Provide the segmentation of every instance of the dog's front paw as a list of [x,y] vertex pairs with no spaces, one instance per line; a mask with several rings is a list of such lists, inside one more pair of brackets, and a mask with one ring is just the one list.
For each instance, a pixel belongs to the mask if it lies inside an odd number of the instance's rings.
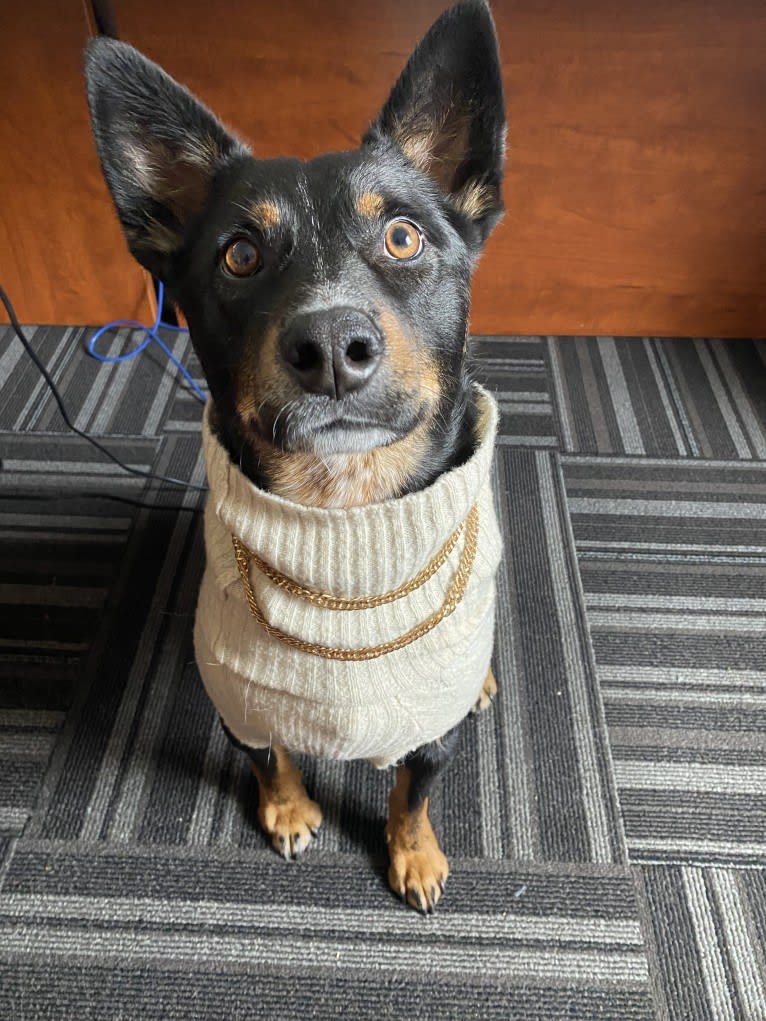
[[495,698],[498,690],[497,683],[492,670],[490,669],[484,682],[483,688],[475,705],[472,711],[476,713],[486,710]]
[[389,884],[394,892],[404,899],[414,908],[424,913],[432,913],[444,891],[449,872],[448,861],[442,852],[425,811],[416,816],[407,815],[398,820],[389,822],[386,828],[386,837],[389,847],[390,864],[388,874]]
[[269,791],[264,799],[262,790],[258,813],[259,820],[264,830],[270,837],[275,850],[287,859],[297,858],[305,851],[316,835],[322,821],[322,814],[319,805],[309,798],[302,786],[292,791],[281,791],[281,798],[269,798]]
[[275,746],[267,766],[254,764],[254,772],[258,782],[259,790],[258,819],[263,829],[270,838],[276,851],[287,859],[297,858],[306,850],[322,823],[322,814],[319,805],[310,799],[304,787],[300,771],[292,761],[288,752],[280,746]]

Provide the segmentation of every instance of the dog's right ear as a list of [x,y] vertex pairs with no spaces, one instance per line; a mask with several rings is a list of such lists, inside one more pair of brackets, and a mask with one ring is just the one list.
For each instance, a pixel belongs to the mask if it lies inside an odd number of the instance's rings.
[[226,131],[212,113],[154,63],[127,44],[100,36],[92,41],[86,51],[87,92],[94,134],[102,167],[131,251],[140,263],[160,278],[165,278],[169,262],[182,243],[186,224],[203,208],[215,173],[230,160],[248,154],[246,147]]

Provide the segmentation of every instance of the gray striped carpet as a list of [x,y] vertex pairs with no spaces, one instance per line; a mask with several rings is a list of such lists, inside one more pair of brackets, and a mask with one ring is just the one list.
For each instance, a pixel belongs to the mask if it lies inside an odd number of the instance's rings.
[[[425,919],[402,907],[387,891],[382,830],[389,776],[362,764],[304,763],[309,788],[323,805],[326,822],[316,846],[297,864],[285,864],[269,849],[255,824],[256,792],[244,758],[226,744],[191,661],[191,623],[202,560],[200,499],[124,477],[66,430],[43,384],[9,331],[0,331],[0,1017],[19,1019],[385,1018],[612,1021],[765,1021],[766,995],[766,345],[756,342],[488,337],[476,341],[477,374],[497,394],[502,410],[496,485],[505,537],[495,671],[502,691],[493,708],[464,728],[459,756],[441,786],[432,811],[453,871],[438,914]],[[127,365],[101,365],[82,354],[86,330],[43,327],[29,330],[83,429],[112,438],[114,451],[132,464],[202,482],[198,403],[150,353]],[[173,335],[176,354],[189,359],[186,339]]]

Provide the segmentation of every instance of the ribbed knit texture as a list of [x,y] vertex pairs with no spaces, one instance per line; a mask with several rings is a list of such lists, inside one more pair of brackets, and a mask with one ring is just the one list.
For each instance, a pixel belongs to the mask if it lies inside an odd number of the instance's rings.
[[[379,766],[390,765],[423,744],[438,739],[461,720],[475,703],[489,668],[494,630],[495,576],[502,551],[490,481],[497,413],[493,398],[477,386],[479,417],[476,451],[464,465],[445,474],[426,490],[382,503],[345,510],[309,508],[257,489],[233,464],[204,419],[203,438],[210,490],[205,517],[207,560],[195,621],[195,647],[199,668],[209,696],[234,736],[251,747],[264,747],[275,741],[297,752],[342,759],[367,758]],[[266,633],[251,616],[234,556],[232,534],[273,566],[303,586],[345,597],[380,595],[414,578],[435,556],[475,503],[479,505],[480,523],[477,553],[465,595],[456,610],[428,633],[406,647],[369,661],[335,662],[291,648]],[[253,590],[267,620],[287,633],[316,644],[358,648],[386,643],[421,623],[441,606],[464,547],[464,533],[444,565],[420,589],[387,605],[366,610],[336,611],[319,608],[274,586],[255,566],[249,570]]]

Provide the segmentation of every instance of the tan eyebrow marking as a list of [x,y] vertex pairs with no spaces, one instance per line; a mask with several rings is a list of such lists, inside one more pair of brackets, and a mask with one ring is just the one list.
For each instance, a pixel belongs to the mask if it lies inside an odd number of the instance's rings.
[[275,227],[280,222],[281,216],[279,207],[272,201],[265,200],[254,203],[250,208],[249,214],[255,226],[263,230]]
[[385,206],[385,202],[383,196],[374,192],[368,191],[360,194],[356,200],[356,207],[358,212],[363,216],[370,218],[375,218],[379,216],[383,213]]

